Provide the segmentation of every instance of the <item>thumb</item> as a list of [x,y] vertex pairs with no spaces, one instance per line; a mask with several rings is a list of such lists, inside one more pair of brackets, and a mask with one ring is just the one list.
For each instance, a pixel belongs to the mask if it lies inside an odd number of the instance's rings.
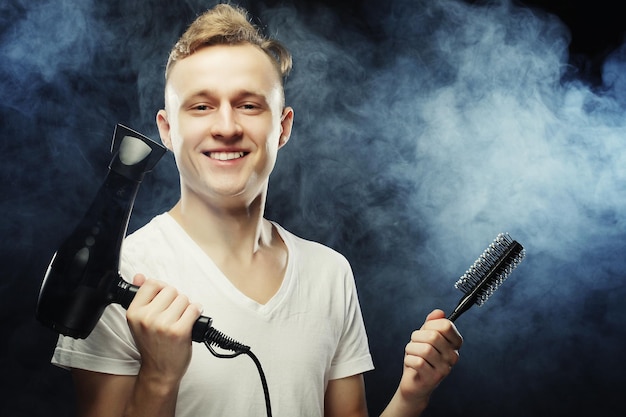
[[444,311],[440,309],[436,309],[427,315],[425,322],[432,320],[434,320],[444,318],[446,317]]
[[137,286],[141,286],[146,280],[146,277],[142,274],[136,274],[133,278],[133,284]]

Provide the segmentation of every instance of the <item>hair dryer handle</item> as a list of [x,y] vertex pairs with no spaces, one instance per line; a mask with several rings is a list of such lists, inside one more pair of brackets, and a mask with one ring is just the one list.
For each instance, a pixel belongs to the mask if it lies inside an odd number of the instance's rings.
[[[140,287],[129,283],[120,277],[118,282],[116,294],[113,302],[120,304],[124,309],[128,309],[138,290]],[[212,328],[212,319],[206,316],[200,316],[196,321],[192,329],[192,341],[197,342],[204,342],[208,333]]]

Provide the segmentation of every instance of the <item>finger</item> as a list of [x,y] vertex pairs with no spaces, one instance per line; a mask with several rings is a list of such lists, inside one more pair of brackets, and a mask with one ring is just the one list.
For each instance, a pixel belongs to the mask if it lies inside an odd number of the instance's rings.
[[202,307],[196,303],[192,303],[187,305],[187,306],[180,317],[179,321],[186,324],[189,323],[194,323],[200,316],[202,312]]
[[153,306],[162,310],[166,309],[176,301],[179,303],[186,301],[185,307],[188,302],[185,297],[178,293],[177,289],[171,286],[163,286],[158,289],[153,298],[150,302]]
[[153,302],[155,308],[153,312],[158,313],[154,315],[155,326],[165,331],[174,326],[179,331],[182,329],[187,327],[184,323],[188,323],[192,314],[186,313],[188,309],[195,314],[194,312],[195,308],[190,308],[191,305],[187,297],[183,295],[176,295],[167,305],[159,304],[160,300],[155,299]]
[[135,309],[149,304],[158,293],[165,285],[159,281],[146,278],[146,277],[141,274],[137,274],[133,279],[133,283],[140,286],[129,307],[131,311]]
[[430,330],[439,332],[449,343],[455,349],[460,349],[463,343],[463,339],[453,322],[445,318],[435,319],[427,320],[424,324],[420,330]]
[[430,361],[422,356],[416,355],[406,355],[404,361],[404,366],[413,372],[413,378],[418,378],[423,382],[432,381],[431,385],[438,385],[451,371],[452,367],[444,363],[431,360]]
[[410,342],[405,349],[405,362],[413,367],[419,365],[420,358],[432,368],[438,369],[440,373],[446,373],[459,361],[459,352],[450,348],[441,349],[431,344],[425,343],[420,343]]
[[[412,349],[421,349],[422,351],[426,348],[429,353],[431,348],[435,352],[442,357],[444,361],[452,365],[453,365],[457,362],[459,357],[458,348],[445,337],[440,331],[434,330],[426,330],[422,329],[414,332],[411,336],[411,341],[406,348],[408,353],[414,353]],[[420,352],[415,353],[419,354]]]
[[148,307],[152,310],[158,311],[163,310],[170,304],[176,296],[177,292],[173,287],[169,287],[163,282],[151,279],[145,279],[134,298],[129,309],[142,308]]
[[170,306],[157,317],[155,327],[161,332],[183,339],[190,339],[192,334],[192,327],[200,315],[200,310],[198,305],[192,303],[190,304],[186,296],[179,296],[174,300]]
[[404,366],[411,369],[421,376],[426,376],[433,372],[434,367],[427,359],[422,356],[416,355],[405,355],[404,362]]
[[[446,340],[435,332],[432,336],[418,338],[417,340],[413,340],[406,346],[405,351],[407,355],[419,356],[424,358],[429,363],[433,366],[440,362],[444,362],[448,364],[453,365],[458,361],[458,351],[452,348]],[[428,336],[423,334],[422,334],[422,336]]]
[[436,358],[442,354],[433,344],[424,342],[419,342],[411,341],[406,345],[405,350],[405,361],[409,361],[413,362],[417,361],[416,365],[419,365],[419,359],[423,360],[427,364],[433,368],[436,364]]

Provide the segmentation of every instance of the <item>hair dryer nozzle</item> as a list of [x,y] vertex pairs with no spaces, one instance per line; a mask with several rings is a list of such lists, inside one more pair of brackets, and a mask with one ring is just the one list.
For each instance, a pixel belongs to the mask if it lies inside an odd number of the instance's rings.
[[123,125],[118,124],[115,129],[111,150],[113,157],[109,167],[113,171],[130,179],[141,182],[145,173],[151,171],[167,150],[165,147],[143,135]]

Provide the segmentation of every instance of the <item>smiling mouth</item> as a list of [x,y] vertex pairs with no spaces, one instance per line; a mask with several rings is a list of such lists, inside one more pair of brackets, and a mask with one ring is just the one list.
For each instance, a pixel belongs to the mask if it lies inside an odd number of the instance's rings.
[[238,159],[243,157],[248,153],[241,151],[239,152],[209,152],[205,153],[209,158],[222,161],[226,161]]

